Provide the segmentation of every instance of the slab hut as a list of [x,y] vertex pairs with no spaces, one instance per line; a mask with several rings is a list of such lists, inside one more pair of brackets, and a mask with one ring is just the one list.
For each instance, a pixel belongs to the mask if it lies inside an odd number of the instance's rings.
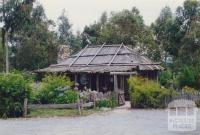
[[72,55],[64,61],[60,63],[55,65],[51,65],[50,67],[43,69],[38,70],[38,73],[55,72],[68,74],[72,80],[79,84],[79,88],[81,91],[85,87],[89,88],[89,89],[103,92],[112,91],[124,91],[126,99],[128,99],[128,87],[127,80],[130,76],[135,75],[139,75],[153,79],[157,78],[158,71],[164,69],[158,64],[160,63],[155,63],[145,56],[141,55],[135,51],[128,47],[122,44],[120,45],[106,45],[104,44],[100,46],[88,45],[86,47],[76,54]]

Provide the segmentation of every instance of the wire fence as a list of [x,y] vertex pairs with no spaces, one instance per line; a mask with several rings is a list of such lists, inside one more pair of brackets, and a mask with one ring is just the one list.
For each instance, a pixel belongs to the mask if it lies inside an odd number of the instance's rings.
[[172,101],[175,100],[185,99],[186,100],[191,100],[197,103],[198,102],[200,101],[200,92],[193,92],[189,93],[181,92],[177,92],[179,93],[170,97],[167,97],[164,99],[165,101],[164,100],[165,104],[166,105]]

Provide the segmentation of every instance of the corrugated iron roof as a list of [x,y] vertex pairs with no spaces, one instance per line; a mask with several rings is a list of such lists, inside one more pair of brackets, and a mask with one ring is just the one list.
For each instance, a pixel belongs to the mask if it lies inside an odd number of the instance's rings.
[[42,72],[50,71],[55,72],[61,71],[80,72],[103,72],[122,71],[126,71],[132,69],[132,70],[137,68],[139,70],[161,70],[165,69],[158,64],[159,63],[155,63],[151,60],[145,56],[141,55],[128,47],[122,44],[120,45],[105,45],[105,44],[101,46],[87,46],[79,52],[76,54],[71,56],[67,59],[61,63],[55,65],[51,65],[50,67],[43,69],[37,71]]

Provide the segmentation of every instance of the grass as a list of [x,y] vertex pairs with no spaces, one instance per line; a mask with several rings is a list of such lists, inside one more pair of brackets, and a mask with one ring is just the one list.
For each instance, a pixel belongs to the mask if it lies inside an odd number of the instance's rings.
[[[78,110],[76,109],[38,109],[34,110],[30,110],[30,113],[26,116],[30,118],[37,117],[43,117],[45,118],[48,117],[46,118],[51,117],[73,117],[80,116]],[[83,116],[85,116],[96,113],[102,112],[102,110],[98,108],[94,109],[84,109],[83,112]]]

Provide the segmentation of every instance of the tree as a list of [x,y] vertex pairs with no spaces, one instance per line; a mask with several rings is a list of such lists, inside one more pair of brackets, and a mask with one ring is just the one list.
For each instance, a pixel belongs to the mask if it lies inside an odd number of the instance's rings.
[[121,43],[123,42],[124,44],[135,45],[139,43],[140,41],[140,37],[144,31],[144,26],[143,20],[139,13],[139,11],[135,8],[132,9],[134,10],[125,10],[118,12],[113,12],[112,11],[111,16],[108,20],[107,17],[107,16],[105,12],[101,15],[101,17],[99,21],[89,26],[87,26],[85,27],[83,32],[87,37],[93,44],[100,44],[105,42],[108,43],[116,44]]
[[200,5],[198,1],[194,0],[186,0],[183,5],[183,7],[179,6],[176,11],[175,17],[172,16],[172,13],[169,7],[165,7],[161,12],[160,15],[156,21],[152,26],[157,41],[164,53],[164,55],[165,59],[169,54],[173,57],[174,61],[174,67],[181,67],[181,63],[187,64],[187,60],[191,65],[192,59],[196,58],[197,61],[197,57],[192,54],[195,54],[194,51],[197,51],[195,46],[192,46],[194,40],[194,36],[192,37],[190,36],[197,32],[199,28],[199,26],[195,23],[198,21],[200,10]]
[[33,5],[33,0],[22,0],[24,1],[18,0],[7,0],[9,1],[2,0],[0,11],[1,16],[0,17],[0,21],[3,22],[4,25],[2,29],[2,42],[5,47],[6,71],[8,74],[9,70],[9,55],[8,38],[11,44],[12,42],[11,43],[12,40],[11,39],[14,34],[12,33],[16,32],[26,25],[28,21],[27,14],[29,14]]
[[4,69],[5,63],[4,48],[2,42],[0,42],[0,71],[1,73]]
[[56,62],[57,56],[57,37],[55,32],[49,30],[49,27],[54,26],[54,22],[46,18],[42,5],[37,5],[33,7],[34,0],[22,0],[24,1],[19,0],[15,1],[16,0],[8,0],[3,7],[0,8],[0,12],[5,14],[5,17],[1,16],[1,21],[4,22],[4,29],[8,36],[8,41],[10,45],[9,49],[10,55],[10,65],[14,68],[21,70],[31,70],[35,69],[42,68]]
[[2,20],[0,21],[4,23],[4,27],[7,33],[8,31],[11,39],[15,31],[16,32],[17,32],[24,28],[25,26],[29,25],[30,18],[30,14],[33,8],[33,4],[34,0],[5,0],[4,3],[4,5],[1,5],[0,11],[1,15],[0,19]]
[[100,24],[105,25],[107,22],[108,21],[107,12],[103,12],[100,18]]
[[121,42],[124,42],[122,43],[127,44],[135,46],[141,43],[142,42],[140,37],[143,35],[144,29],[145,26],[141,15],[140,15],[138,10],[134,7],[133,10],[129,11],[130,10],[122,10],[124,11],[114,13],[114,11],[111,15],[110,22],[113,26],[115,26],[119,33],[119,37],[115,37],[121,39]]
[[80,32],[81,31],[77,31],[76,35],[74,35],[72,34],[70,38],[70,42],[71,46],[70,44],[72,52],[72,53],[76,53],[77,52],[81,49],[82,43],[82,36]]
[[184,65],[188,66],[192,65],[194,67],[198,68],[200,62],[199,57],[199,52],[200,50],[198,41],[200,37],[200,27],[199,23],[200,11],[200,2],[199,2],[195,0],[192,1],[186,0],[184,3],[183,7],[178,7],[176,13],[177,13],[174,25],[175,26],[177,27],[176,35],[175,33],[172,41],[174,42],[173,43],[172,45],[176,46],[177,54],[176,65],[181,68]]
[[108,17],[107,19],[107,14],[104,12],[101,16],[100,20],[91,25],[84,28],[83,35],[83,46],[87,45],[85,44],[90,44],[90,42],[93,44],[101,44],[105,43],[110,44],[119,44],[123,43],[127,45],[131,45],[133,47],[137,47],[143,52],[147,55],[155,60],[160,60],[160,51],[153,37],[153,33],[151,29],[149,27],[145,26],[143,19],[139,12],[140,11],[136,8],[134,6],[132,10],[125,10],[118,12],[112,12],[109,19]]
[[160,47],[163,51],[161,51],[165,54],[162,54],[165,59],[165,62],[168,54],[173,54],[173,49],[174,49],[171,45],[170,41],[171,31],[174,20],[172,16],[172,12],[170,8],[168,7],[166,7],[162,9],[160,14],[158,18],[156,19],[155,23],[151,26],[154,31],[154,32],[156,39],[157,42]]
[[59,36],[59,43],[62,44],[66,45],[70,45],[70,39],[72,35],[71,28],[71,24],[70,24],[68,19],[65,13],[65,11],[64,9],[61,15],[58,19],[59,21],[58,30],[59,34],[58,32]]
[[181,66],[182,64],[185,65],[193,65],[194,67],[198,67],[200,63],[200,25],[199,21],[193,21],[190,28],[186,34],[185,35],[183,39],[183,42],[181,47],[179,51],[179,57],[178,61],[179,59]]
[[20,70],[31,70],[45,67],[53,63],[56,63],[57,57],[57,37],[55,32],[51,31],[49,31],[49,27],[52,25],[52,21],[47,19],[42,6],[38,5],[32,10],[32,14],[30,16],[30,22],[29,27],[22,29],[15,39],[15,44],[12,48],[14,53],[14,55],[12,59],[12,63],[14,67]]

